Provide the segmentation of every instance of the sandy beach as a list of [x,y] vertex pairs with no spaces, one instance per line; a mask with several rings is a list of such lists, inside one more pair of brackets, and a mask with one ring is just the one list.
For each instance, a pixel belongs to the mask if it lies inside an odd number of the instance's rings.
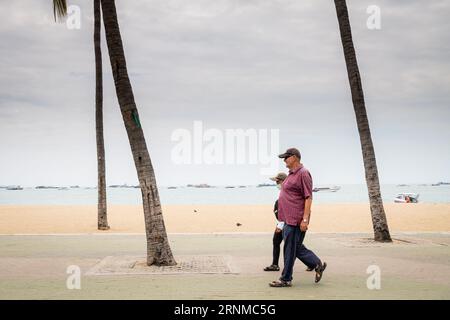
[[[116,205],[108,207],[108,217],[111,228],[109,231],[97,231],[97,206],[13,206],[5,205],[0,207],[0,234],[28,234],[77,233],[145,233],[142,206],[124,206]],[[169,205],[163,207],[163,213],[168,233],[263,232],[272,232],[275,225],[275,219],[270,205]],[[384,204],[391,232],[450,232],[450,204]],[[312,218],[309,232],[372,232],[369,204],[321,204],[313,206]]]

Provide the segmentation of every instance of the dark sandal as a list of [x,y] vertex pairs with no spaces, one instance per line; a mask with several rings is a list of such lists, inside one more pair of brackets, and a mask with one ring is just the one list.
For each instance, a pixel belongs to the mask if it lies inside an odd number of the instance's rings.
[[305,270],[309,272],[314,270],[316,268],[312,267],[309,267]]
[[277,280],[275,281],[274,281],[270,283],[269,282],[269,286],[274,287],[290,287],[292,286],[292,282],[291,281]]
[[264,271],[278,271],[280,270],[279,266],[275,265],[271,265],[269,266],[264,268]]
[[315,270],[316,272],[315,279],[315,283],[317,283],[321,280],[323,273],[325,270],[327,266],[327,264],[325,261],[324,263],[317,266]]

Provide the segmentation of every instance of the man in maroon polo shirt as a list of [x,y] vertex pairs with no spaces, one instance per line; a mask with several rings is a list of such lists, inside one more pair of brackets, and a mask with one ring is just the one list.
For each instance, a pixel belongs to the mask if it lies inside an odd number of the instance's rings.
[[316,273],[315,282],[319,282],[326,267],[326,263],[321,261],[313,252],[302,245],[309,222],[311,212],[312,196],[312,178],[310,172],[300,163],[301,155],[298,149],[294,148],[290,148],[284,153],[279,155],[279,158],[283,158],[289,171],[289,175],[284,181],[282,185],[278,201],[278,214],[279,220],[285,222],[283,229],[284,251],[284,266],[282,274],[279,280],[273,281],[269,285],[273,287],[290,287],[292,284],[292,279],[293,269],[296,258],[301,258],[307,261],[307,265],[314,265]]

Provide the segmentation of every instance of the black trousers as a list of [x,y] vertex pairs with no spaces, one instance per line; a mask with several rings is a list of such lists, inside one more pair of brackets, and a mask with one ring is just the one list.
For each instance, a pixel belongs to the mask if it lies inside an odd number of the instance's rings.
[[283,240],[283,236],[282,232],[277,233],[275,232],[274,232],[273,239],[273,260],[272,264],[274,265],[278,265],[280,253],[280,247],[281,243]]

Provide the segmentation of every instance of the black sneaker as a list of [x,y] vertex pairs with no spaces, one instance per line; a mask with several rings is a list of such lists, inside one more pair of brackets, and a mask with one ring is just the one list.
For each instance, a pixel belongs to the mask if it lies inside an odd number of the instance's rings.
[[315,269],[316,274],[315,277],[315,283],[317,283],[321,280],[323,273],[325,270],[327,266],[327,263],[325,262],[322,264],[321,262]]

